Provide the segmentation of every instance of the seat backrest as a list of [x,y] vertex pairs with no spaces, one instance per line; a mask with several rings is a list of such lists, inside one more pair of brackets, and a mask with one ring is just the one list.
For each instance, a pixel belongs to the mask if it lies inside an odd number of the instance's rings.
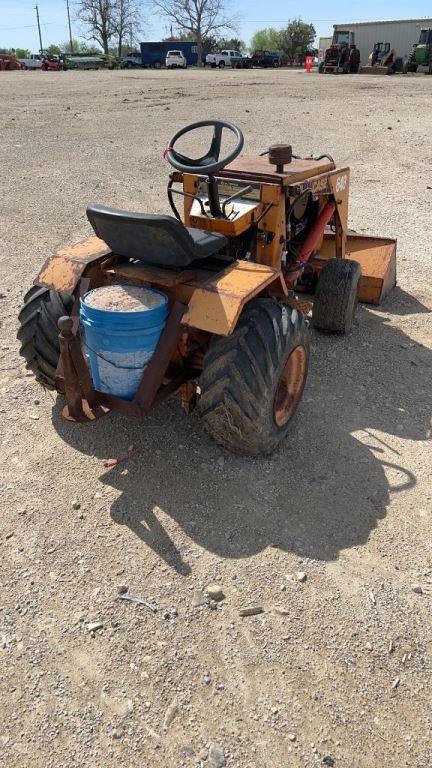
[[87,216],[96,234],[118,255],[139,260],[146,264],[170,267],[187,267],[197,256],[194,242],[185,227],[174,217],[164,215],[146,214],[124,211],[109,208],[102,205],[92,205],[87,208]]

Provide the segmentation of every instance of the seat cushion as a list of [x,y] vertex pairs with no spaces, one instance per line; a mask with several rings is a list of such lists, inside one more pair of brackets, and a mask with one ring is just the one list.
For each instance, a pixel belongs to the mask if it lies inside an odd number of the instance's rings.
[[228,239],[222,234],[214,232],[209,232],[202,230],[188,227],[187,230],[194,242],[196,247],[200,253],[200,258],[204,258],[215,254],[222,250],[228,243]]
[[189,229],[176,219],[170,216],[123,211],[109,208],[102,205],[94,205],[87,208],[87,216],[97,236],[104,240],[114,253],[125,257],[139,260],[146,264],[176,268],[184,268],[194,261],[217,254],[228,242],[225,236],[196,229]]

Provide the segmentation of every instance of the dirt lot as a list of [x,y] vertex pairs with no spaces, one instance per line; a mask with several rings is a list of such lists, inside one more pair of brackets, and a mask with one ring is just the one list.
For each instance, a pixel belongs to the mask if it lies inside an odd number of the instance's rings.
[[[304,768],[321,765],[351,768],[431,766],[432,564],[430,532],[432,520],[430,428],[431,382],[430,288],[432,223],[432,77],[329,77],[293,72],[136,72],[1,73],[1,354],[2,486],[0,644],[1,661],[0,758],[7,768],[162,767]],[[351,224],[357,230],[398,237],[399,285],[380,310],[361,307],[354,332],[347,338],[313,337],[313,366],[298,420],[283,448],[269,460],[246,460],[222,452],[201,430],[198,416],[185,417],[174,399],[139,425],[115,416],[91,426],[71,426],[62,420],[56,398],[38,387],[18,356],[16,317],[23,295],[44,259],[58,248],[89,234],[84,208],[90,200],[137,210],[168,212],[165,190],[168,169],[160,156],[167,140],[183,124],[207,117],[231,119],[244,130],[250,152],[287,139],[299,154],[328,152],[352,167]],[[156,604],[158,613],[115,599],[120,585]],[[102,458],[124,455],[134,445],[141,453],[117,468],[103,469]],[[226,598],[209,606],[201,590],[216,580]],[[240,619],[239,609],[259,605],[265,613]]]

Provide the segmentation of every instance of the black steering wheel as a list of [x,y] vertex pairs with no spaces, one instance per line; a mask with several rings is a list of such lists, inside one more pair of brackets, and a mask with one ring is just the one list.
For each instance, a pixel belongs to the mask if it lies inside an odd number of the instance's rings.
[[[164,158],[177,170],[184,173],[201,174],[205,174],[210,175],[215,174],[236,158],[240,153],[244,144],[244,137],[242,131],[236,126],[228,122],[216,120],[205,120],[189,124],[175,134],[167,146],[164,152]],[[194,130],[208,126],[213,127],[214,130],[210,148],[207,154],[202,157],[197,159],[193,159],[181,154],[175,150],[175,144],[182,136]],[[236,136],[236,145],[232,152],[224,158],[220,158],[223,129],[231,131]]]

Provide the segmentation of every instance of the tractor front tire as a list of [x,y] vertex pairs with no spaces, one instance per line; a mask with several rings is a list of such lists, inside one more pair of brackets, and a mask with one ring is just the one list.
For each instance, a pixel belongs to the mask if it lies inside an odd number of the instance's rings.
[[267,454],[275,450],[287,433],[302,395],[307,375],[309,355],[309,329],[307,320],[301,313],[284,304],[265,298],[258,298],[250,302],[245,309],[234,332],[229,337],[214,337],[205,356],[203,370],[199,383],[201,393],[198,408],[207,432],[222,446],[235,453],[252,456]]
[[52,290],[48,288],[35,286],[28,291],[24,299],[24,304],[19,314],[20,327],[17,336],[21,343],[20,354],[26,359],[26,367],[33,371],[40,383],[49,388],[55,388],[55,374],[60,354],[58,320],[65,315],[70,315],[74,299],[69,294]]
[[335,258],[327,262],[319,274],[313,305],[312,320],[315,328],[332,333],[348,333],[352,328],[357,307],[361,274],[361,268],[358,262],[352,260]]

